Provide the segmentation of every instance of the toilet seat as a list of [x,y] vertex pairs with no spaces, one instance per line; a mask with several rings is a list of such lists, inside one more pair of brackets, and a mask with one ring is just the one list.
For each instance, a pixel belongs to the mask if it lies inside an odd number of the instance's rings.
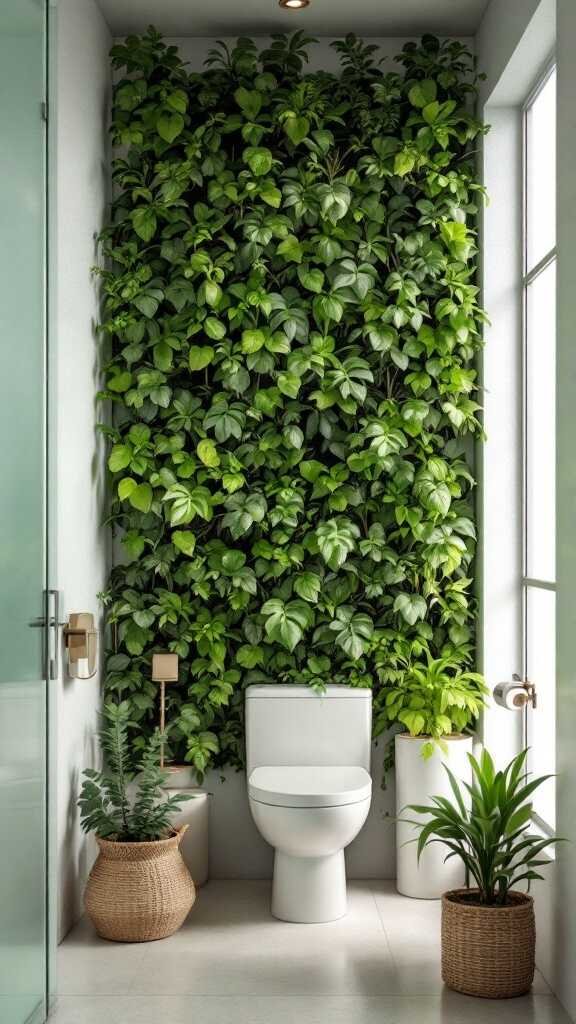
[[372,785],[371,778],[364,768],[351,766],[260,766],[252,770],[248,780],[249,797],[257,802],[275,806],[305,808],[340,806],[357,803],[370,798]]

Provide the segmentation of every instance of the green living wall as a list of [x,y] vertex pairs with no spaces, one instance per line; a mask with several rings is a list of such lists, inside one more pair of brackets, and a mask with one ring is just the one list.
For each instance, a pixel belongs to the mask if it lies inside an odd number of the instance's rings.
[[113,66],[125,72],[114,91],[113,124],[115,198],[111,223],[103,235],[104,332],[112,351],[103,398],[113,402],[109,465],[113,480],[109,519],[125,549],[105,596],[112,640],[107,666],[106,690],[131,702],[136,747],[157,723],[158,688],[150,680],[151,654],[168,649],[180,655],[180,681],[168,690],[169,755],[197,767],[243,763],[243,687],[256,682],[373,686],[377,735],[395,718],[417,733],[425,730],[419,695],[404,701],[403,687],[426,676],[428,661],[442,656],[443,700],[433,708],[433,732],[466,725],[472,706],[457,684],[474,657],[470,567],[474,552],[473,478],[465,454],[479,428],[475,358],[483,316],[477,304],[475,218],[480,189],[475,178],[475,141],[483,129],[472,117],[475,68],[464,46],[427,37],[403,47],[397,71],[381,67],[376,50],[351,37],[333,44],[341,58],[342,74],[305,73],[307,38],[279,35],[261,52],[248,38],[210,51],[204,73],[190,73],[174,48],[152,30],[113,48]]

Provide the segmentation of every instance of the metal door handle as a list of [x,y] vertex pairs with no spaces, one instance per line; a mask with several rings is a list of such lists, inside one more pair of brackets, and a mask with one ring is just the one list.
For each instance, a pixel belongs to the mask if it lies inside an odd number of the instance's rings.
[[43,649],[44,671],[46,679],[54,680],[59,678],[60,666],[60,639],[59,628],[65,624],[60,621],[60,591],[52,589],[44,591],[44,602],[45,614],[29,622],[30,628],[40,628],[45,630]]

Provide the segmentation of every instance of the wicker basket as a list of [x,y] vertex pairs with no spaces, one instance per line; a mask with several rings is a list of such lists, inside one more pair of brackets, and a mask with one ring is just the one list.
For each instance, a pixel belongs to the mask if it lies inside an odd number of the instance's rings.
[[497,999],[519,996],[527,992],[532,985],[534,973],[535,939],[535,927],[533,899],[524,893],[514,892],[509,893],[510,905],[502,907],[488,907],[462,901],[463,894],[470,894],[470,890],[460,889],[445,893],[442,899],[442,976],[446,985],[459,992],[474,996]]
[[115,842],[97,838],[100,851],[89,877],[85,893],[85,908],[100,936],[111,941],[138,942],[160,939],[171,935],[182,925],[195,900],[195,885],[178,848],[186,828],[182,828],[173,836],[164,840],[145,842]]

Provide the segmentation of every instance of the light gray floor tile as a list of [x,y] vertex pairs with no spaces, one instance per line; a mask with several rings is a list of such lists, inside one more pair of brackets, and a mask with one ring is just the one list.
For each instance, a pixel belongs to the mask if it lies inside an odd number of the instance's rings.
[[568,1017],[552,997],[536,996],[500,1002],[470,999],[453,993],[435,997],[324,997],[274,996],[270,997],[176,996],[154,997],[62,997],[49,1024],[165,1024],[262,1024],[570,1024]]
[[270,914],[270,883],[249,881],[213,882],[202,889],[187,923],[174,937],[155,943],[124,945],[100,941],[87,920],[78,924],[59,951],[61,1001],[53,1019],[56,1024],[182,1024],[296,1024],[414,1024],[566,1024],[567,1018],[537,973],[532,997],[500,1003],[473,1000],[444,990],[440,974],[440,904],[436,901],[412,901],[398,895],[390,882],[350,882],[348,917],[325,925],[298,925],[275,921]]

